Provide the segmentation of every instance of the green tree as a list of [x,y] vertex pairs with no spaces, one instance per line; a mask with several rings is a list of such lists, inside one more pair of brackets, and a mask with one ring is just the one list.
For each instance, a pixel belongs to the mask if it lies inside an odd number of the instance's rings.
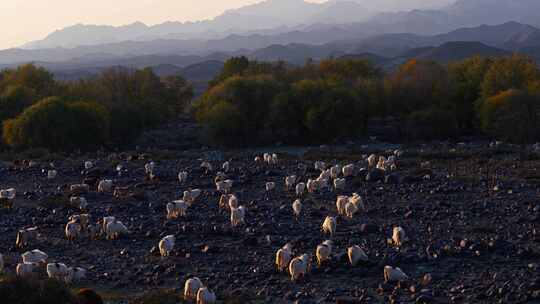
[[482,97],[485,99],[510,89],[525,89],[532,82],[539,79],[540,72],[537,66],[533,60],[527,57],[520,55],[514,55],[510,57],[504,57],[496,59],[490,66],[484,78],[482,85]]

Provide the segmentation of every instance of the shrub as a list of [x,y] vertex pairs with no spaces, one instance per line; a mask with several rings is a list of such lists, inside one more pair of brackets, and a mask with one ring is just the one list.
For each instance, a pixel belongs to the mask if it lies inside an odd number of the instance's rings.
[[428,109],[414,112],[407,116],[406,123],[407,135],[413,139],[423,139],[446,138],[455,136],[457,132],[457,127],[455,119],[451,112],[437,107],[433,107]]
[[9,277],[0,281],[0,298],[2,303],[17,304],[76,304],[78,303],[68,288],[62,283],[56,280],[47,279],[43,281],[31,279],[25,279],[17,277]]

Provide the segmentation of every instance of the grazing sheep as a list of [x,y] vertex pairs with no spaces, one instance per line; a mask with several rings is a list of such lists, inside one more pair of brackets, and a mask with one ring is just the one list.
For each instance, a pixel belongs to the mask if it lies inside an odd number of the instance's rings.
[[48,170],[47,174],[47,178],[50,179],[55,179],[57,177],[57,173],[59,173],[55,170]]
[[356,193],[352,193],[354,194],[350,197],[349,198],[349,202],[353,204],[360,210],[366,210],[366,205],[365,207],[364,202],[361,196]]
[[308,181],[306,185],[307,189],[307,190],[309,193],[313,193],[319,190],[319,184],[318,180],[316,180],[308,179]]
[[316,251],[317,265],[320,267],[322,263],[330,259],[332,252],[333,242],[329,240],[326,240],[321,244],[317,246]]
[[274,190],[276,186],[275,182],[267,182],[265,186],[266,191],[269,192]]
[[46,267],[46,271],[49,278],[54,279],[56,279],[60,281],[66,281],[66,277],[67,277],[69,272],[68,268],[65,264],[61,263],[48,263]]
[[264,163],[265,162],[269,164],[271,161],[271,155],[269,153],[264,153],[263,156]]
[[368,257],[362,248],[357,245],[348,248],[347,252],[350,264],[355,267],[360,261],[366,262],[368,261]]
[[186,281],[184,285],[184,296],[185,300],[194,300],[196,299],[198,290],[203,286],[202,282],[198,277],[194,277],[187,280]]
[[24,263],[18,263],[16,267],[16,275],[20,277],[29,277],[34,275],[34,270],[38,268],[39,265],[36,263],[26,263],[22,262]]
[[310,261],[311,259],[309,255],[305,254],[301,256],[293,259],[292,259],[289,265],[289,273],[293,282],[297,280],[301,277],[305,277],[305,276],[309,270],[310,266]]
[[287,190],[289,190],[295,185],[297,178],[297,176],[296,175],[293,175],[285,177],[285,185]]
[[114,221],[109,223],[108,223],[106,227],[106,236],[108,240],[113,240],[118,239],[121,235],[129,233],[128,229],[127,228],[122,222],[118,221]]
[[272,165],[277,165],[279,161],[278,156],[278,155],[274,153],[274,155],[273,153],[269,159],[269,164]]
[[10,189],[0,190],[0,199],[6,199],[11,200],[15,198],[16,194],[16,189],[14,188],[8,188]]
[[229,193],[233,185],[233,180],[228,179],[226,180],[216,182],[216,190],[219,191],[226,193]]
[[240,225],[245,223],[245,214],[246,210],[244,206],[241,206],[237,208],[231,208],[231,225],[234,227],[236,227]]
[[216,303],[216,297],[215,293],[206,287],[203,287],[198,289],[197,295],[196,304],[212,304]]
[[159,250],[162,257],[166,257],[169,256],[171,252],[174,248],[175,242],[175,236],[173,235],[168,235],[166,236],[160,240],[159,245]]
[[48,259],[48,255],[42,251],[37,249],[33,249],[35,250],[24,252],[26,253],[21,254],[22,259],[24,263],[28,263],[45,264],[47,259]]
[[77,221],[73,221],[73,220],[67,223],[65,227],[65,233],[66,237],[69,241],[73,241],[78,238],[79,235],[82,229],[81,224],[80,225]]
[[27,245],[32,240],[36,240],[38,236],[38,232],[37,227],[32,227],[30,228],[18,230],[16,241],[16,246],[17,248],[21,248]]
[[201,195],[202,191],[199,189],[194,189],[192,190],[188,190],[183,192],[183,200],[189,204],[190,205],[195,202],[196,199]]
[[344,177],[350,177],[354,176],[354,174],[355,166],[352,164],[348,164],[350,165],[347,165],[342,168],[342,172]]
[[333,217],[327,216],[324,221],[322,225],[322,231],[327,234],[330,234],[332,237],[335,233],[337,224],[336,223],[336,219]]
[[86,277],[87,270],[83,268],[79,267],[68,267],[67,271],[68,271],[67,275],[65,278],[66,283],[70,284],[71,283],[75,282],[79,282],[87,278]]
[[390,282],[397,282],[404,281],[408,280],[409,277],[399,268],[398,267],[394,268],[390,266],[385,266],[384,269],[384,277],[385,283]]
[[371,168],[375,167],[377,163],[376,164],[377,160],[377,156],[374,154],[372,154],[367,158],[368,166]]
[[331,178],[336,179],[338,178],[342,170],[341,166],[338,164],[334,166],[333,165],[330,169],[330,172]]
[[73,221],[79,223],[81,226],[81,231],[86,231],[88,227],[90,220],[90,215],[88,214],[80,214],[78,215],[73,215],[68,218],[69,221]]
[[188,178],[188,173],[187,171],[183,171],[178,174],[179,183],[180,182],[182,184],[186,182]]
[[101,180],[98,185],[98,192],[103,193],[108,192],[112,192],[113,188],[113,181],[111,180]]
[[211,163],[207,161],[205,161],[201,163],[200,168],[204,169],[205,170],[205,174],[209,174],[208,173],[213,171],[213,167]]
[[292,257],[292,245],[290,244],[286,244],[276,252],[276,258],[275,263],[279,272],[283,271],[286,269],[290,262]]
[[88,206],[87,200],[83,197],[80,197],[74,196],[70,198],[70,205],[81,210],[86,210]]
[[334,188],[337,190],[345,190],[346,186],[346,179],[342,178],[336,178],[334,181]]
[[320,161],[316,161],[314,165],[315,170],[323,171],[325,170],[327,165],[326,164],[325,162]]
[[405,230],[401,227],[394,227],[393,229],[392,238],[393,244],[398,247],[401,247],[404,242],[406,241],[406,237]]
[[228,200],[228,205],[230,210],[238,208],[239,204],[238,199],[235,195],[230,195],[229,199]]
[[295,217],[299,217],[302,209],[302,204],[300,199],[297,199],[293,202],[292,207]]
[[103,233],[105,233],[107,229],[107,226],[108,224],[113,222],[117,220],[116,219],[114,216],[106,216],[108,217],[103,217],[102,222],[102,229]]
[[88,184],[75,184],[70,186],[70,190],[72,194],[76,194],[80,195],[81,194],[88,193],[90,188]]
[[88,170],[94,167],[94,165],[92,161],[85,161],[84,163],[84,167],[87,171]]
[[346,206],[349,201],[349,197],[345,196],[338,196],[336,203],[336,205],[337,211],[339,215],[346,215]]
[[182,200],[176,200],[172,202],[167,204],[166,208],[167,212],[167,219],[172,220],[170,219],[175,219],[179,217],[183,217],[186,216],[187,210],[189,205],[184,201]]
[[296,186],[295,191],[297,196],[301,197],[305,192],[306,188],[306,184],[304,183],[298,183]]
[[358,212],[358,208],[355,204],[351,202],[347,202],[347,203],[345,206],[345,214],[348,218],[352,219],[357,212]]
[[230,169],[230,163],[231,162],[227,161],[223,163],[222,168],[224,172],[228,172]]

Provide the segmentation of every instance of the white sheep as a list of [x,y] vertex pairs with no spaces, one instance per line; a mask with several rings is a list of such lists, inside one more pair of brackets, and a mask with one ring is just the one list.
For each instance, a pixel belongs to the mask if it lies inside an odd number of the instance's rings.
[[34,274],[34,270],[37,269],[39,265],[36,263],[18,263],[16,267],[16,275],[20,277],[26,277],[33,276]]
[[88,206],[88,202],[87,202],[86,198],[82,197],[75,196],[71,197],[70,198],[70,205],[81,210],[86,210]]
[[372,154],[367,158],[368,166],[371,168],[375,167],[377,163],[377,156],[374,154]]
[[175,244],[175,236],[173,235],[168,235],[166,236],[160,240],[159,245],[159,250],[162,257],[166,257],[170,255],[170,254],[174,248]]
[[24,229],[20,229],[17,234],[16,241],[16,247],[21,248],[27,245],[32,240],[36,240],[38,236],[38,228],[36,227],[32,227],[30,228]]
[[70,191],[73,193],[81,194],[88,193],[90,188],[88,184],[74,184],[70,186]]
[[394,227],[393,230],[392,237],[392,241],[395,246],[400,247],[401,247],[404,242],[406,241],[406,237],[405,230],[401,227]]
[[275,263],[278,270],[279,271],[283,271],[286,269],[290,262],[292,258],[292,245],[290,244],[286,244],[276,252],[276,256]]
[[336,205],[337,211],[339,215],[345,215],[346,213],[346,206],[349,201],[349,197],[345,196],[338,196],[336,201]]
[[297,199],[293,202],[292,207],[295,217],[299,217],[302,210],[302,204],[300,199]]
[[201,163],[200,168],[204,169],[205,171],[205,173],[209,173],[209,172],[213,171],[213,167],[211,163],[207,161],[205,161]]
[[342,178],[336,178],[334,181],[334,188],[337,190],[345,190],[346,186],[346,179]]
[[114,221],[109,223],[108,223],[106,227],[106,236],[108,240],[113,240],[118,239],[121,235],[129,233],[129,231],[125,225],[121,222],[119,221]]
[[155,168],[155,164],[153,161],[148,163],[144,165],[145,169],[145,173],[148,175],[152,175],[154,172]]
[[234,195],[230,195],[228,199],[228,205],[230,210],[238,208],[239,204],[238,198]]
[[220,191],[226,193],[230,192],[231,189],[233,185],[233,180],[228,179],[226,180],[216,182],[216,187],[217,191]]
[[321,266],[322,263],[330,259],[332,252],[333,246],[333,242],[329,240],[326,240],[321,244],[317,246],[316,250],[316,254],[317,262],[318,266]]
[[11,200],[15,198],[16,194],[16,189],[14,188],[8,188],[10,189],[0,190],[0,198],[3,199],[7,199]]
[[331,171],[330,169],[326,170],[323,170],[320,174],[318,178],[319,179],[323,179],[328,180],[332,178]]
[[385,283],[388,282],[397,282],[404,281],[408,280],[409,277],[399,268],[398,267],[394,268],[390,266],[385,266],[384,269],[384,277]]
[[332,237],[335,233],[337,224],[336,223],[336,219],[333,217],[327,216],[324,221],[322,225],[322,231],[327,234],[330,234]]
[[345,206],[345,214],[348,218],[352,219],[357,212],[358,212],[358,208],[355,204],[351,202],[347,202],[347,203]]
[[269,160],[269,164],[272,165],[277,165],[279,161],[278,155],[274,153],[275,154],[272,154]]
[[360,261],[366,262],[368,261],[368,257],[367,255],[361,247],[357,245],[348,248],[347,252],[350,264],[355,267]]
[[70,221],[66,224],[65,229],[65,234],[67,239],[71,241],[73,241],[78,238],[79,235],[82,229],[81,224],[75,221]]
[[66,281],[66,279],[69,273],[68,268],[65,264],[61,263],[48,263],[46,267],[46,271],[49,278],[54,279],[56,279],[62,281]]
[[331,167],[330,170],[331,178],[336,179],[338,178],[340,174],[342,169],[340,165],[339,164],[335,164],[337,165]]
[[245,216],[246,210],[244,206],[241,206],[237,208],[231,208],[231,224],[233,227],[237,227],[238,226],[245,223]]
[[258,163],[262,162],[263,160],[264,159],[259,156],[256,156],[254,159],[255,162]]
[[316,161],[314,165],[314,167],[316,170],[323,171],[325,170],[327,165],[326,164],[325,162],[320,161]]
[[198,290],[197,295],[196,304],[212,304],[216,303],[216,297],[215,293],[206,287],[203,287]]
[[190,190],[187,190],[183,192],[183,200],[189,204],[191,205],[191,204],[195,202],[195,201],[202,193],[203,192],[199,189],[194,189]]
[[184,285],[184,298],[187,300],[194,300],[196,299],[198,290],[203,286],[202,282],[198,277],[194,277],[187,280],[186,281]]
[[366,210],[366,207],[362,198],[359,194],[355,193],[352,193],[354,194],[350,197],[349,198],[349,202],[353,204],[360,210]]
[[185,217],[187,213],[188,206],[189,206],[185,201],[181,200],[175,200],[175,201],[168,203],[166,207],[167,211],[167,219],[172,220],[170,219],[175,219],[179,217]]
[[295,184],[297,180],[297,176],[296,175],[293,175],[285,177],[285,185],[287,190],[293,189],[292,188]]
[[320,176],[316,179],[317,190],[321,191],[329,187],[329,179],[324,178]]
[[300,197],[301,196],[305,193],[306,188],[306,184],[304,183],[298,183],[296,186],[295,190],[296,194],[296,195]]
[[222,168],[224,172],[228,172],[230,169],[230,163],[231,162],[227,161],[222,164]]
[[84,167],[87,171],[88,170],[94,167],[94,165],[92,161],[85,161],[84,163]]
[[350,165],[347,165],[342,168],[342,172],[344,177],[350,177],[354,176],[354,174],[355,166],[352,164],[348,164]]
[[264,153],[263,156],[264,163],[265,162],[269,164],[271,163],[272,156],[269,153]]
[[101,180],[98,185],[98,192],[103,193],[108,192],[112,192],[113,188],[113,181],[111,180]]
[[66,277],[65,278],[66,283],[79,282],[85,279],[86,278],[87,270],[83,268],[79,267],[68,267],[68,272]]
[[48,170],[47,174],[47,178],[50,179],[55,179],[57,176],[58,172],[55,170]]
[[266,191],[269,192],[274,190],[276,186],[275,182],[267,182],[265,186]]
[[90,215],[88,214],[80,214],[76,215],[73,215],[68,218],[69,221],[73,221],[78,223],[81,225],[81,229],[82,231],[86,231],[88,227],[90,220]]
[[183,172],[179,172],[178,177],[180,183],[182,184],[186,182],[188,178],[188,172],[186,171],[181,171]]
[[106,233],[108,224],[116,221],[116,218],[113,216],[105,216],[107,217],[103,217],[102,222],[102,229],[103,233]]
[[293,259],[292,259],[289,265],[289,272],[292,281],[296,281],[297,280],[301,277],[305,276],[309,270],[310,265],[310,261],[311,259],[309,255],[305,254],[301,256]]
[[33,249],[35,250],[24,252],[26,253],[21,254],[21,256],[23,263],[30,263],[45,264],[48,258],[48,255],[42,251],[37,249]]
[[317,180],[309,179],[306,185],[308,193],[314,193],[318,191],[319,189],[319,184]]

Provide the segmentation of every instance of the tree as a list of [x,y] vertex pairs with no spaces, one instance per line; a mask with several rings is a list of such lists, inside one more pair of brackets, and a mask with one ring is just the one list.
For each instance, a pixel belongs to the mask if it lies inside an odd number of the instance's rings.
[[485,99],[510,89],[525,89],[532,82],[539,79],[540,72],[537,66],[533,60],[527,57],[520,55],[512,55],[514,56],[500,58],[496,59],[490,66],[484,78],[482,85],[482,97]]

